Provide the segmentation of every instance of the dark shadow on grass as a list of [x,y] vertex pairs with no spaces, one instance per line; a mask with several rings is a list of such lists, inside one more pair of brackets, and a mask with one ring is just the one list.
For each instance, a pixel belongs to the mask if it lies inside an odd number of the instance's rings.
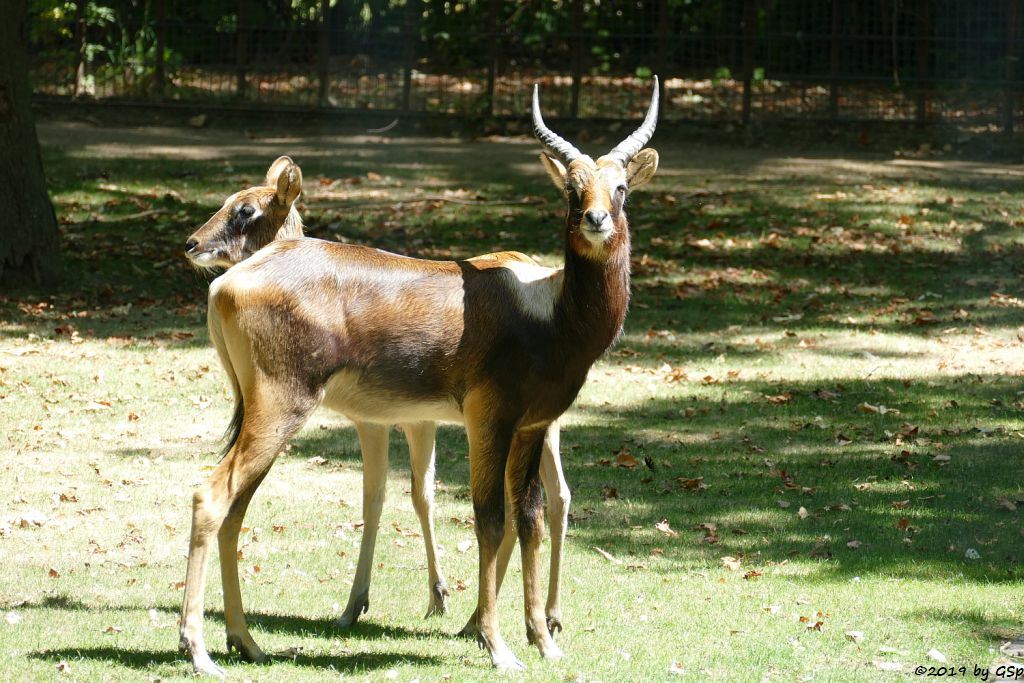
[[1004,642],[1012,640],[1020,635],[1022,626],[1021,621],[1006,617],[996,619],[986,616],[985,612],[977,609],[950,608],[940,609],[918,610],[907,613],[910,618],[918,620],[945,622],[973,636],[990,642],[994,647],[998,647]]
[[[424,640],[455,637],[456,625],[426,619],[422,628],[409,628],[375,622],[372,612],[363,616],[350,628],[339,628],[334,617],[317,618],[247,610],[246,617],[251,627],[267,632],[287,633],[298,636],[309,635],[321,637],[352,637],[370,640],[399,640],[403,639]],[[40,600],[21,603],[17,606],[17,610],[55,610],[89,612],[103,611],[132,612],[143,612],[148,609],[174,616],[180,615],[180,605],[167,604],[144,607],[124,605],[90,605],[66,595],[51,595]],[[208,609],[203,612],[206,619],[224,624],[223,611],[216,609]]]
[[[406,664],[411,665],[436,665],[442,662],[440,657],[401,653],[368,653],[337,656],[301,653],[295,656],[276,656],[270,653],[267,664],[258,665],[258,670],[271,674],[274,663],[289,662],[296,666],[355,674]],[[155,665],[179,664],[183,667],[190,667],[185,658],[173,650],[137,650],[109,647],[88,647],[38,651],[28,653],[28,658],[54,662],[81,660],[92,660],[139,670],[145,670]],[[219,664],[228,666],[246,663],[236,657],[221,657],[214,651],[213,657]]]

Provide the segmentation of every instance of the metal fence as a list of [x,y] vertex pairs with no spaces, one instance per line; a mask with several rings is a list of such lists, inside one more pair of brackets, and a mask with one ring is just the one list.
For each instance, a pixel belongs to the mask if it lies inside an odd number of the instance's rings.
[[171,102],[228,106],[442,114],[472,117],[523,117],[527,111],[530,83],[542,82],[550,115],[575,118],[623,118],[640,116],[647,102],[650,73],[662,75],[664,119],[743,122],[786,119],[821,121],[911,121],[1011,128],[1021,119],[1021,0],[558,0],[393,1],[315,0],[287,3],[284,15],[262,0],[228,0],[228,11],[196,10],[206,4],[172,0],[126,2],[104,21],[88,22],[88,2],[78,0],[78,17],[34,17],[41,29],[33,32],[33,74],[37,96],[92,98],[98,101]]

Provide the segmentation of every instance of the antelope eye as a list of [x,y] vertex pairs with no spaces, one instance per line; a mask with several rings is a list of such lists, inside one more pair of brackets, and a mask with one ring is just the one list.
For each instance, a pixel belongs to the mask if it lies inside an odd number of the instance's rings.
[[247,204],[242,206],[238,211],[238,216],[244,219],[248,219],[252,217],[255,212],[255,210],[253,206]]

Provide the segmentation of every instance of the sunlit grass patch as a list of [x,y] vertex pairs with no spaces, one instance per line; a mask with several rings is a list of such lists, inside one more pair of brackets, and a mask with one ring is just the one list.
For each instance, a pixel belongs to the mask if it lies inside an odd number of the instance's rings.
[[[597,364],[563,427],[563,458],[573,497],[564,587],[564,661],[546,665],[530,651],[522,630],[521,574],[515,557],[499,607],[502,630],[534,680],[900,680],[936,648],[955,666],[992,665],[1000,643],[1024,630],[1021,560],[1024,432],[1019,174],[1012,166],[843,155],[795,158],[787,152],[666,144],[652,189],[629,199],[634,230],[633,303],[621,341]],[[60,291],[3,293],[0,303],[0,441],[6,449],[0,476],[1,659],[11,679],[185,680],[190,666],[177,652],[177,627],[193,490],[215,463],[232,401],[205,330],[206,277],[187,267],[181,254],[186,236],[238,188],[261,180],[268,161],[285,152],[302,164],[306,183],[303,210],[309,233],[439,259],[517,248],[555,266],[562,246],[562,205],[537,161],[533,143],[304,135],[232,141],[225,131],[193,131],[179,140],[158,130],[83,129],[58,122],[41,126],[48,174],[63,233],[69,280]],[[247,665],[224,653],[218,571],[210,566],[206,636],[214,657],[237,678],[289,681],[342,676],[368,680],[492,680],[493,672],[475,644],[455,637],[474,606],[477,574],[465,435],[459,426],[440,429],[436,524],[453,611],[428,621],[425,559],[411,502],[407,448],[397,433],[368,614],[352,631],[337,629],[358,555],[362,468],[354,433],[343,419],[321,411],[282,453],[249,510],[240,546],[243,595],[255,638],[274,656],[268,665]]]

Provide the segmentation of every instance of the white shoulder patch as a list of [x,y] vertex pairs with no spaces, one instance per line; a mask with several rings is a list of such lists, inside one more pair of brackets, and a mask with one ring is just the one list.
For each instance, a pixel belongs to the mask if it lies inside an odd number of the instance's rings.
[[514,276],[510,280],[510,287],[515,293],[520,310],[531,318],[544,321],[552,319],[555,306],[562,292],[563,270],[545,267],[522,262],[511,261],[503,264],[502,268],[510,272]]

